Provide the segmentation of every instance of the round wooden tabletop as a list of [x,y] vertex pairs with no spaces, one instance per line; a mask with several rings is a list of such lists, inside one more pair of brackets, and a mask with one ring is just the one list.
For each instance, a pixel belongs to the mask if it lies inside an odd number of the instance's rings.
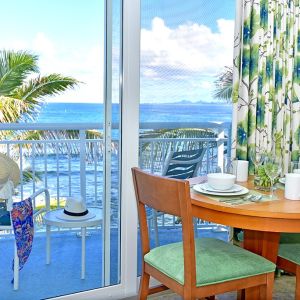
[[[193,208],[193,215],[205,220],[217,223],[240,228],[253,230],[277,232],[300,232],[300,201],[290,200],[284,198],[284,189],[277,189],[276,192],[277,200],[235,205],[228,204],[211,199],[208,196],[198,193],[191,189],[191,196]],[[253,190],[253,180],[250,179],[248,183],[237,183]]]

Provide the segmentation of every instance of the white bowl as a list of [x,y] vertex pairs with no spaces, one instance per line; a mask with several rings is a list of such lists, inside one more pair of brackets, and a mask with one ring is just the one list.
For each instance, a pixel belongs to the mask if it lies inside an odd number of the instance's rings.
[[231,174],[223,173],[211,173],[207,175],[208,183],[214,189],[222,191],[223,190],[227,190],[233,187],[233,186],[235,182],[236,176]]

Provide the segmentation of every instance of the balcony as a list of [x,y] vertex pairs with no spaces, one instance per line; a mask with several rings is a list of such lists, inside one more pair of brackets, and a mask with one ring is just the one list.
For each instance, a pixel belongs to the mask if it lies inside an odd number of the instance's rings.
[[[120,250],[119,235],[120,231],[118,174],[119,170],[119,140],[113,137],[117,135],[117,126],[113,125],[113,134],[111,158],[111,178],[103,179],[104,153],[103,155],[104,142],[103,138],[90,138],[89,130],[103,130],[99,124],[2,124],[0,130],[43,130],[49,132],[49,140],[1,140],[0,145],[1,152],[20,160],[21,179],[30,167],[32,177],[30,181],[21,180],[16,197],[16,201],[25,198],[41,187],[47,187],[50,191],[52,207],[63,207],[65,197],[82,195],[88,206],[97,206],[103,210],[104,220],[102,226],[89,228],[86,240],[86,280],[80,280],[81,237],[77,228],[63,229],[52,228],[51,249],[52,259],[50,265],[46,265],[46,241],[44,224],[39,219],[36,225],[36,232],[33,245],[33,250],[28,261],[20,273],[20,287],[18,291],[14,291],[10,282],[12,278],[11,263],[13,256],[14,238],[10,232],[0,232],[0,246],[3,254],[0,259],[1,280],[4,292],[3,299],[24,299],[37,299],[56,296],[96,288],[107,285],[119,283],[119,256]],[[159,174],[162,170],[166,157],[171,150],[188,149],[194,145],[204,148],[206,152],[198,175],[207,173],[222,162],[224,153],[231,150],[227,146],[230,139],[230,124],[202,123],[186,123],[182,124],[168,123],[146,123],[140,125],[141,132],[140,143],[140,166],[150,172]],[[183,138],[171,138],[149,137],[150,130],[156,130],[164,128],[172,129],[179,128],[198,128],[209,129],[211,137]],[[167,215],[161,215],[158,219],[160,244],[181,240],[180,230],[175,218]],[[201,236],[208,236],[213,235],[226,240],[227,232],[216,232],[214,225],[199,221],[197,229]],[[79,135],[72,138],[51,138],[55,133],[62,130],[79,130]],[[111,192],[106,199],[106,204],[103,200],[103,190],[108,181],[111,186]],[[151,233],[153,246],[155,242],[154,229]],[[39,198],[35,206],[40,204]],[[153,215],[149,214],[150,222]]]

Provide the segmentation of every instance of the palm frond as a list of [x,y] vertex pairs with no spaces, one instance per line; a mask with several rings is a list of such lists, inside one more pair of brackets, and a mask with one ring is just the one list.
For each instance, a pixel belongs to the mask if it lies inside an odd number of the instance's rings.
[[0,53],[0,95],[10,96],[13,91],[22,84],[29,74],[36,72],[38,72],[38,68],[37,63],[38,57],[32,54],[27,51],[11,51],[1,50]]
[[59,74],[51,74],[47,76],[40,76],[36,78],[32,79],[25,83],[14,91],[13,96],[21,100],[26,103],[27,107],[27,111],[22,115],[27,118],[34,119],[36,115],[39,111],[43,102],[43,98],[46,96],[53,96],[61,93],[68,89],[73,88],[80,82],[71,77],[66,77]]
[[231,102],[232,97],[233,83],[233,69],[230,67],[225,67],[225,69],[218,76],[214,83],[215,84],[215,88],[214,92],[213,97],[218,99],[228,101],[226,102]]
[[32,101],[38,98],[42,98],[46,96],[50,96],[57,95],[63,92],[68,89],[73,88],[80,82],[71,77],[63,76],[59,74],[51,74],[46,76],[40,76],[34,79],[32,79],[28,82],[24,84],[15,92],[16,96],[24,101]]
[[27,112],[28,107],[26,103],[24,101],[12,97],[0,96],[0,123],[13,123],[19,121],[24,113]]
[[37,182],[42,181],[42,177],[43,173],[41,172],[37,172],[36,170],[33,174],[33,171],[30,167],[23,170],[22,175],[23,175],[22,178],[23,184],[26,183],[32,182],[33,181]]
[[[47,154],[56,154],[58,153],[72,155],[80,155],[80,144],[77,142],[80,138],[80,134],[79,130],[58,130],[54,131],[42,130],[31,130],[29,131],[15,131],[14,136],[10,136],[11,139],[16,140],[28,141],[28,144],[22,144],[23,152],[23,156],[29,156],[32,152],[33,145],[30,141],[46,140]],[[87,130],[86,133],[85,146],[86,144],[86,152],[87,160],[90,161],[103,156],[103,135],[100,131],[92,130]],[[34,150],[36,155],[43,155],[45,152],[44,143],[35,143]],[[14,147],[11,147],[11,151],[15,153],[19,153],[18,149],[14,149]],[[95,140],[98,141],[99,139],[99,143],[95,143]],[[93,140],[94,142],[89,142],[89,140]],[[71,140],[75,142],[67,142]],[[112,148],[114,149],[114,145]]]

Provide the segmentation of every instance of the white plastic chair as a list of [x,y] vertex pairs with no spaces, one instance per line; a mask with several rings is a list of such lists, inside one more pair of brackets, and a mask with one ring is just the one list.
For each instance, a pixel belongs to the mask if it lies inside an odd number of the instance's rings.
[[[42,188],[37,191],[30,196],[28,197],[32,199],[33,208],[34,212],[33,213],[33,220],[34,220],[41,214],[49,210],[50,210],[50,195],[48,189],[44,188]],[[18,290],[19,286],[19,259],[17,253],[17,249],[16,244],[15,242],[14,251],[14,268],[13,266],[14,272],[13,270],[14,276],[14,287],[13,285],[14,290]],[[44,193],[45,201],[45,206],[39,210],[35,210],[36,206],[35,201],[36,203],[36,197]],[[8,230],[12,232],[13,232],[13,227],[12,222],[11,215],[10,213],[10,224],[8,225],[1,225],[0,223],[0,230]],[[6,204],[7,208],[7,210],[11,213],[12,207],[12,205],[11,200],[8,199]]]

